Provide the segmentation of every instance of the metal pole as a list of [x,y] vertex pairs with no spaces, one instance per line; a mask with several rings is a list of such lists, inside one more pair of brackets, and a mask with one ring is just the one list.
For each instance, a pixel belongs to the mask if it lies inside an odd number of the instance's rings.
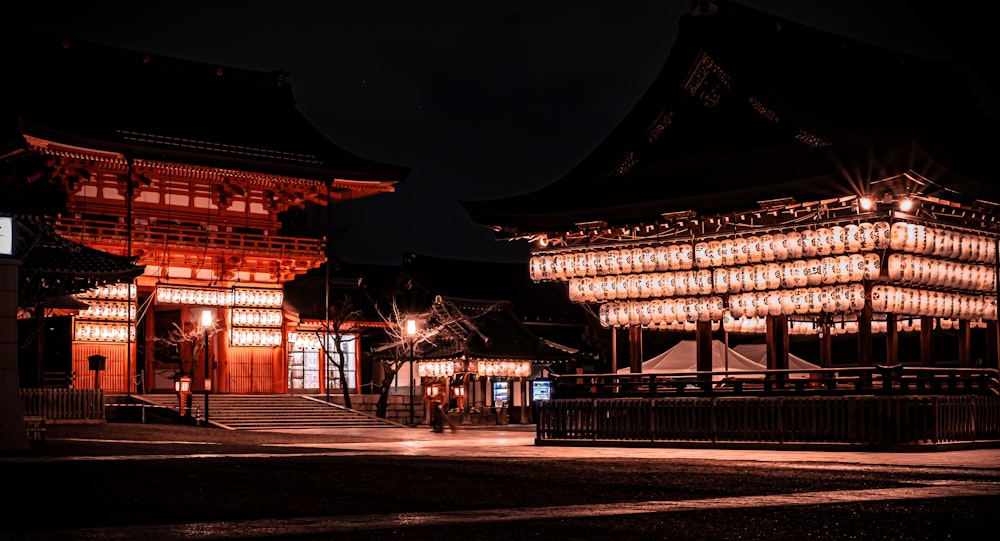
[[414,395],[413,393],[415,384],[414,377],[414,351],[415,341],[411,339],[410,356],[409,362],[410,366],[410,378],[409,393],[410,397],[409,402],[409,424],[414,425]]
[[211,384],[209,362],[209,331],[207,325],[205,328],[205,390],[204,404],[205,410],[205,422],[208,423],[209,417],[209,391]]

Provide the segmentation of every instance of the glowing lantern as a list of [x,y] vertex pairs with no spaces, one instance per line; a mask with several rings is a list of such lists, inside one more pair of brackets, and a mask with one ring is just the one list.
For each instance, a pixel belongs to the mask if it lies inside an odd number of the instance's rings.
[[793,231],[786,234],[786,244],[788,252],[788,259],[800,259],[803,255],[803,237],[798,231]]
[[749,256],[747,239],[741,237],[734,240],[733,243],[733,255],[735,264],[740,265],[746,264],[749,260]]
[[845,253],[846,249],[846,236],[845,229],[843,226],[835,225],[829,228],[830,232],[829,242],[831,251],[829,252],[832,254],[837,255]]
[[788,259],[788,240],[786,235],[782,233],[777,233],[773,235],[772,242],[772,247],[774,254],[775,261],[783,261]]

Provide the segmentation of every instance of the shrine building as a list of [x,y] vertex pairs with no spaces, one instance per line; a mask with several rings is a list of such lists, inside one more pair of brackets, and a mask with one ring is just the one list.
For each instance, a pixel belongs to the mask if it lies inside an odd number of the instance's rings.
[[[1000,167],[994,155],[1000,126],[982,107],[966,76],[949,63],[890,50],[822,31],[724,0],[697,2],[679,21],[676,39],[658,76],[622,121],[581,163],[543,189],[502,199],[462,203],[473,220],[494,230],[498,240],[528,240],[535,243],[527,271],[534,281],[562,282],[571,301],[592,306],[604,328],[627,331],[630,356],[624,366],[641,372],[643,333],[673,332],[697,338],[699,370],[711,371],[711,340],[723,336],[766,341],[768,369],[788,369],[789,340],[811,340],[818,365],[997,366],[998,209],[1000,205]],[[833,342],[851,340],[850,353],[837,353]],[[912,337],[915,347],[905,351],[899,345]]]
[[[115,48],[69,38],[14,31],[3,37],[3,63],[10,82],[3,108],[0,159],[6,194],[13,194],[18,212],[43,216],[66,241],[135,261],[144,271],[132,282],[110,283],[77,296],[89,306],[72,317],[72,386],[83,389],[98,386],[108,392],[172,392],[179,374],[191,375],[193,389],[226,393],[289,393],[291,361],[304,349],[321,347],[319,340],[306,344],[303,339],[316,333],[300,333],[294,357],[288,340],[299,322],[286,316],[282,285],[329,259],[327,238],[305,232],[304,209],[392,192],[410,171],[406,167],[376,162],[348,152],[330,140],[298,110],[287,74],[240,69]],[[334,367],[324,367],[312,390],[321,393],[340,382]],[[88,358],[101,354],[107,361],[96,379]],[[358,343],[351,342],[348,372],[356,370]]]

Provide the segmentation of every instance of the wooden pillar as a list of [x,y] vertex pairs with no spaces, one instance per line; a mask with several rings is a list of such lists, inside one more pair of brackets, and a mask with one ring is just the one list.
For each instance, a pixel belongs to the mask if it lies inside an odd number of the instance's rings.
[[958,334],[958,343],[959,367],[964,368],[969,368],[972,366],[971,361],[971,339],[970,326],[968,321],[963,319],[959,321]]
[[710,321],[699,321],[696,325],[696,341],[697,361],[696,365],[697,371],[703,371],[707,372],[713,370],[712,347],[712,330]]
[[610,329],[611,333],[611,372],[616,372],[620,368],[618,364],[617,338],[618,334],[618,327],[613,327]]
[[785,369],[789,368],[788,358],[789,352],[789,340],[787,316],[783,315],[776,316],[767,316],[766,321],[766,352],[767,350],[766,363],[768,369]]
[[895,314],[887,313],[886,316],[886,365],[894,365],[899,363],[898,342],[898,331],[896,327]]
[[921,328],[920,329],[920,359],[922,367],[934,367],[934,362],[932,357],[933,347],[933,317],[923,316],[920,319]]
[[983,360],[983,368],[998,368],[998,358],[1000,358],[1000,351],[997,350],[1000,346],[1000,340],[998,340],[998,332],[1000,332],[1000,326],[997,321],[987,321],[985,357]]
[[865,280],[864,287],[865,300],[864,305],[858,317],[858,356],[859,366],[873,366],[873,355],[871,326],[872,318],[871,295],[871,283]]
[[629,364],[631,373],[642,373],[642,329],[639,325],[628,326],[629,336]]
[[828,316],[824,315],[821,322],[822,332],[820,339],[820,366],[823,368],[830,368],[832,365],[832,339],[830,329],[830,321]]

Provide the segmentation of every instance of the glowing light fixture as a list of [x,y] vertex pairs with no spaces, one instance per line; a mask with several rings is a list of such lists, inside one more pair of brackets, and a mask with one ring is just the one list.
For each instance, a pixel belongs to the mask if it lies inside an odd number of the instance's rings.
[[906,212],[912,210],[913,206],[913,201],[909,198],[903,198],[899,203],[899,210]]
[[872,198],[868,196],[860,197],[859,204],[861,209],[867,211],[872,209],[874,205],[874,202]]

